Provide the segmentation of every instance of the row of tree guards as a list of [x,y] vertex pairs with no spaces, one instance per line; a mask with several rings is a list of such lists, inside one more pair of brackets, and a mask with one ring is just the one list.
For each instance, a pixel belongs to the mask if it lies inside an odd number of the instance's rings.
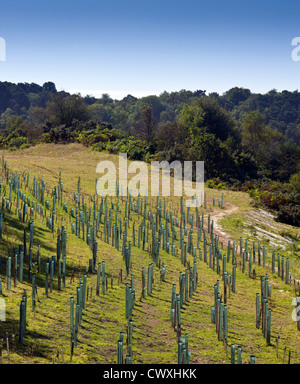
[[[138,247],[145,248],[145,244],[148,240],[149,224],[152,225],[155,219],[156,226],[159,225],[153,233],[152,238],[152,255],[157,266],[159,249],[162,241],[162,248],[175,254],[175,249],[174,241],[177,236],[176,229],[174,232],[174,224],[179,226],[179,219],[166,210],[166,201],[162,210],[162,201],[157,198],[157,208],[155,217],[149,210],[148,215],[149,222],[143,229],[143,224],[146,220],[147,210],[147,196],[144,203],[139,195],[137,204],[131,201],[131,196],[129,193],[126,200],[125,217],[130,218],[130,211],[142,214],[144,219],[139,227],[138,234]],[[96,265],[97,243],[96,236],[98,232],[103,213],[104,215],[104,241],[109,242],[109,238],[112,230],[113,243],[118,248],[119,233],[121,240],[122,228],[122,218],[117,226],[119,202],[116,204],[115,221],[112,225],[111,208],[109,211],[109,219],[107,216],[108,212],[107,199],[102,197],[99,211],[96,213],[96,203],[94,200],[93,213],[91,215],[91,207],[87,213],[87,206],[84,202],[84,195],[80,193],[80,177],[78,180],[78,193],[74,194],[77,205],[76,210],[76,235],[80,237],[80,229],[82,226],[82,238],[86,238],[88,243],[93,251],[94,269]],[[189,215],[189,206],[185,215],[183,207],[183,202],[182,198],[180,208],[181,214],[180,227],[181,231],[180,236],[180,245],[182,256],[182,262],[186,263],[186,248],[188,247],[190,254],[192,248],[194,253],[199,249],[199,243],[201,240],[201,230],[203,231],[204,239],[204,259],[207,259],[207,245],[206,232],[203,228],[204,217],[202,212],[202,222],[197,208],[196,210],[196,226],[198,226],[198,231],[197,248],[193,247],[191,241],[193,228],[191,228],[187,245],[182,241],[183,223],[184,227],[184,235],[187,235],[187,228],[185,224],[189,223],[193,226],[194,220],[194,215]],[[51,214],[47,219],[47,225],[52,231],[53,229],[56,201],[58,199],[63,207],[63,185],[60,174],[58,186],[52,189],[53,201],[53,209]],[[20,175],[11,175],[12,181],[9,177],[9,171],[6,167],[6,163],[3,157],[3,164],[5,164],[5,173],[10,186],[24,202],[24,207],[30,204],[30,199],[28,196],[25,204],[26,196],[18,188],[20,185]],[[245,238],[245,250],[240,244],[240,253],[243,259],[243,270],[244,272],[245,261],[249,261],[249,274],[251,277],[252,271],[252,256],[248,249],[248,242]],[[45,182],[37,183],[34,176],[33,185],[33,193],[41,204],[44,200]],[[287,281],[289,277],[289,261],[287,258],[285,269],[283,262],[284,258],[279,262],[280,255],[278,253],[278,275],[281,269],[282,280],[285,272],[285,280]],[[126,245],[127,231],[127,221],[125,221],[125,229],[123,233],[123,251],[126,256],[126,262],[130,257],[130,248],[131,244]],[[213,242],[214,237],[213,230],[213,221],[208,213],[208,231],[211,235],[211,245]],[[171,222],[172,236],[172,244],[168,241],[170,234],[168,222]],[[258,248],[258,264],[260,265],[261,247],[259,243]],[[162,215],[166,220],[166,229],[161,223]],[[133,245],[136,244],[134,224],[133,226]],[[275,252],[273,252],[272,259],[272,271],[275,267],[274,256]],[[253,241],[253,261],[255,264],[255,245]],[[235,258],[235,244],[233,244],[232,251],[232,257]],[[265,248],[263,245],[263,265],[265,265]],[[50,209],[49,200],[46,200],[46,209]],[[211,248],[210,251],[210,264],[216,260],[211,257]],[[26,184],[28,187],[29,179],[29,172],[26,179]],[[72,207],[70,215],[74,215],[74,210]],[[80,208],[80,201],[82,201],[82,209],[78,212]],[[35,207],[33,200],[31,210]],[[86,232],[84,229],[85,222],[87,225]],[[158,229],[159,237],[157,238],[156,233]],[[222,193],[222,208],[224,195]],[[114,209],[114,202],[112,202],[112,209]],[[93,225],[89,225],[91,218]],[[126,270],[128,271],[128,261]],[[118,182],[116,188],[118,191]],[[202,255],[200,251],[200,260]]]
[[132,342],[133,336],[132,338],[133,332],[133,320],[129,319],[126,331],[126,350],[127,352],[124,360],[124,332],[122,331],[120,332],[119,339],[117,343],[117,364],[132,364]]
[[[222,267],[224,279],[224,282],[231,281],[231,275],[226,273],[226,255],[222,255],[221,250],[218,250],[217,246],[218,238],[215,236],[215,246],[210,243],[209,264],[214,270],[215,264],[218,273],[220,273],[220,266],[219,262],[222,258]],[[132,313],[134,298],[133,279],[131,288],[127,283],[126,286],[126,318],[130,317]],[[125,263],[127,275],[129,274],[130,256],[131,242],[129,242],[129,249],[126,245],[127,229],[127,221],[125,227],[125,231],[123,235],[123,259],[125,259]],[[181,241],[182,256],[181,260],[184,265],[186,265],[186,257],[187,249],[195,255],[195,245],[192,249],[192,229],[191,227],[188,240],[188,244]],[[147,227],[147,232],[140,224],[138,234],[138,247],[141,248],[141,241],[142,233],[144,234],[143,238],[142,247],[144,251],[145,247],[146,237],[148,243],[148,238],[149,224]],[[227,332],[226,323],[227,325],[227,306],[225,306],[223,310],[223,304],[221,301],[219,306],[217,304],[217,310],[219,322],[221,321],[222,317],[219,313],[226,315],[224,319],[224,327],[223,332]],[[168,221],[166,221],[166,231],[163,225],[161,226],[159,236],[163,235],[163,248],[169,249],[169,245],[165,239],[169,237],[168,225]],[[249,261],[249,277],[252,277],[251,271],[252,257],[251,252],[248,259],[247,244],[247,239],[245,242],[245,249],[243,252],[243,273],[244,271],[245,260]],[[111,225],[111,214],[108,221],[104,219],[104,240],[109,242],[109,236]],[[113,227],[112,244],[118,247],[118,232],[117,227],[114,222]],[[233,276],[232,289],[235,293],[236,264],[233,267]],[[214,240],[213,231],[213,220],[210,224],[210,215],[209,218],[209,233],[211,233],[211,240]],[[206,248],[205,230],[204,233],[204,258],[205,260],[207,255]],[[198,230],[198,245],[201,240],[201,226]],[[229,262],[230,254],[230,242],[228,244],[227,259]],[[149,283],[153,279],[148,279],[148,295],[151,294],[151,289]],[[135,228],[133,224],[133,243],[135,246]],[[154,253],[154,259],[158,264],[158,253]],[[226,303],[226,283],[224,286],[224,299]],[[233,262],[235,259],[234,248],[233,246],[232,255]],[[258,262],[260,265],[260,252],[258,247]],[[173,231],[172,241],[176,238],[176,232]],[[254,260],[255,262],[255,247],[253,247],[253,252]],[[217,322],[217,328],[222,330],[222,327]],[[181,234],[180,238],[184,240],[181,227]],[[156,233],[154,230],[154,240],[156,237]],[[153,242],[153,249],[157,243]],[[120,219],[120,228],[123,222]],[[172,243],[172,251],[174,248],[174,244]],[[263,255],[265,255],[265,251],[263,248]],[[153,264],[149,266],[150,271]],[[187,230],[185,225],[185,235]],[[148,275],[152,274],[148,270]],[[143,287],[143,297],[144,295],[144,285]],[[220,339],[220,331],[218,331],[219,337]],[[107,204],[105,210],[107,213]],[[202,259],[201,255],[202,251],[200,254],[200,259]],[[263,259],[265,265],[265,256]],[[168,244],[164,247],[165,242]],[[115,220],[117,223],[117,215]],[[154,216],[152,216],[152,224],[153,220]],[[175,254],[173,250],[171,254]],[[289,271],[287,267],[285,271]],[[174,226],[170,228],[174,229]]]
[[[41,250],[39,245],[35,263],[32,253],[35,214],[46,215],[46,225],[53,233],[58,206],[75,221],[70,224],[72,232],[87,243],[91,250],[93,258],[89,260],[89,272],[93,273],[97,268],[97,294],[105,292],[105,262],[97,263],[97,237],[120,250],[125,264],[126,275],[130,276],[131,256],[131,247],[134,246],[142,250],[148,250],[154,262],[148,265],[148,278],[146,283],[146,269],[142,268],[142,298],[152,294],[153,282],[153,270],[160,265],[160,249],[180,258],[182,265],[186,268],[184,272],[180,272],[180,289],[179,294],[174,293],[177,285],[173,285],[171,304],[171,323],[178,335],[178,354],[178,362],[186,363],[190,361],[190,352],[180,334],[181,328],[180,310],[183,304],[191,298],[197,286],[197,259],[205,262],[222,277],[224,284],[224,292],[221,300],[219,289],[211,315],[215,322],[219,340],[227,337],[227,296],[236,291],[236,272],[238,247],[229,241],[227,247],[227,254],[223,254],[223,244],[219,244],[219,238],[214,233],[214,223],[209,213],[207,217],[207,230],[204,229],[204,212],[200,213],[198,208],[192,214],[189,207],[185,211],[182,197],[180,201],[180,216],[167,210],[166,201],[158,198],[153,209],[147,198],[143,199],[138,195],[136,203],[127,189],[125,204],[124,217],[121,216],[121,205],[118,182],[116,186],[118,201],[110,201],[102,196],[99,207],[93,196],[89,195],[92,208],[85,201],[85,195],[81,193],[80,178],[78,178],[78,189],[74,196],[75,206],[68,210],[68,206],[63,200],[63,185],[60,174],[58,185],[52,189],[52,204],[45,197],[46,185],[43,179],[40,183],[33,177],[32,198],[23,193],[22,188],[29,188],[30,174],[17,175],[10,172],[3,158],[6,182],[9,187],[9,200],[2,196],[2,208],[0,214],[0,239],[2,235],[5,210],[12,210],[12,192],[16,193],[17,199],[16,206],[19,220],[24,223],[28,222],[29,240],[27,245],[26,229],[24,233],[24,243],[14,250],[14,257],[9,256],[7,260],[7,288],[11,289],[12,268],[15,272],[15,286],[19,274],[19,282],[23,281],[24,261],[28,267],[28,280],[32,282],[32,311],[36,306],[36,273],[41,273]],[[66,232],[63,226],[58,230],[57,245],[57,255],[46,262],[45,271],[45,296],[52,292],[55,270],[58,276],[58,289],[65,287],[66,267]],[[253,263],[266,266],[266,251],[264,246],[252,244],[251,250],[248,239],[240,238],[241,269],[244,274],[247,261],[249,278],[255,277],[252,269]],[[261,297],[256,323],[262,325],[264,337],[270,341],[271,312],[265,297]],[[289,259],[272,252],[272,273],[275,273],[277,267],[278,276],[288,284],[290,280],[289,271]],[[125,283],[125,316],[131,321],[135,295],[133,274],[131,277],[131,285]],[[82,315],[83,303],[77,291],[77,302],[75,310],[75,321],[70,325],[73,343],[75,346]],[[22,341],[24,337],[24,303],[20,307],[20,333],[22,323]],[[161,281],[164,281],[166,266],[163,262],[161,270]],[[227,273],[226,266],[231,260],[233,273]],[[133,212],[141,219],[140,224],[133,220]],[[224,193],[219,201],[218,205],[223,209]],[[187,254],[192,256],[194,264],[190,266]],[[202,204],[206,207],[206,194]],[[129,363],[131,354],[127,354]],[[80,282],[78,289],[83,289]],[[70,310],[74,318],[74,310]],[[22,296],[22,302],[26,301]]]
[[[271,295],[271,285],[268,281],[268,276],[267,274],[261,278],[261,292],[256,294],[256,327],[258,330],[261,326],[263,336],[266,340],[266,341],[269,346],[271,343],[271,318],[272,310],[269,305],[269,298]],[[261,301],[260,299],[261,296]]]
[[[215,246],[210,245],[209,261],[210,267],[214,268],[216,259],[216,268],[218,273],[220,273],[220,269],[219,260],[222,258],[223,267],[222,267],[224,279],[225,282],[231,282],[231,275],[226,273],[226,255],[222,256],[220,250],[217,249],[217,237],[215,237]],[[133,287],[129,287],[129,284],[126,284],[126,317],[130,317],[132,314],[134,299],[134,291]],[[131,242],[129,242],[129,248],[126,247],[126,242],[127,231],[126,229],[123,236],[123,259],[125,259],[126,270],[128,276],[129,272]],[[188,244],[181,242],[182,256],[181,262],[185,265],[186,263],[186,253],[188,248],[191,254],[192,242],[192,227],[189,235]],[[245,260],[249,260],[249,275],[251,278],[251,252],[248,258],[247,245],[247,239],[245,243],[246,248],[243,252],[243,273],[244,271],[244,264]],[[115,228],[117,228],[114,223],[113,228],[113,245],[117,245],[118,231],[116,237],[115,233]],[[139,226],[138,237],[138,247],[140,247],[141,241],[142,226]],[[235,276],[236,264],[233,267],[233,280],[232,289],[235,293]],[[143,245],[143,250],[145,247],[145,243],[146,233],[148,241],[148,235],[149,225],[146,232],[146,228],[144,228]],[[213,220],[210,225],[211,240],[213,238]],[[230,241],[228,244],[227,260],[229,261],[230,255]],[[104,226],[106,228],[111,228],[111,221],[109,220]],[[133,242],[135,245],[135,229],[133,224]],[[151,289],[149,286],[149,282],[153,279],[148,279],[148,294],[151,294]],[[201,239],[201,231],[198,230],[198,244]],[[204,259],[207,254],[205,247],[206,243],[204,240]],[[105,232],[105,240],[109,242],[109,235]],[[226,302],[226,288],[227,284],[225,284],[224,293],[224,298]],[[165,232],[162,225],[163,240],[165,240]],[[225,304],[224,313],[227,317],[227,308]],[[166,222],[167,236],[168,238],[168,222]],[[221,308],[221,314],[222,312],[222,301],[217,309]],[[232,258],[234,261],[234,248],[233,246]],[[215,258],[217,252],[219,252],[220,257]],[[172,237],[172,241],[176,237],[176,233]],[[193,254],[195,254],[195,247],[193,247]],[[223,317],[218,314],[218,318],[220,319]],[[224,327],[226,325],[226,321],[224,318]],[[143,297],[144,295],[144,284],[143,286]],[[181,230],[181,239],[183,238]],[[200,259],[202,259],[201,255],[202,251],[200,254]],[[152,263],[149,268],[153,267]],[[168,250],[168,242],[166,247]],[[258,259],[260,264],[260,256]],[[289,271],[287,267],[285,271]],[[224,332],[226,332],[226,327],[225,327]],[[185,228],[185,235],[186,233],[186,226]],[[147,271],[149,275],[151,272]],[[260,255],[259,250],[258,253]],[[265,252],[263,252],[264,256]],[[173,250],[173,243],[172,248]]]
[[[86,292],[87,282],[87,275],[84,273],[83,278],[79,278],[79,283],[76,289],[76,307],[75,304],[74,297],[70,297],[70,321],[71,343],[71,350],[73,353],[73,349],[77,344],[77,339],[80,325],[81,326],[83,310],[85,309]],[[75,313],[75,318],[74,316]]]

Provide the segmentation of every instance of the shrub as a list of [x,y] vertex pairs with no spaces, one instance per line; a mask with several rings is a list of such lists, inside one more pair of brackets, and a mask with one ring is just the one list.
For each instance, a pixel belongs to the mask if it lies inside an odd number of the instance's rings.
[[16,148],[24,147],[24,144],[26,147],[29,143],[28,142],[28,138],[26,137],[14,137],[16,138],[12,138],[9,143],[9,147],[11,148],[15,147]]
[[284,223],[296,226],[300,226],[300,206],[298,205],[288,204],[290,205],[282,205],[279,210],[277,216],[276,220]]

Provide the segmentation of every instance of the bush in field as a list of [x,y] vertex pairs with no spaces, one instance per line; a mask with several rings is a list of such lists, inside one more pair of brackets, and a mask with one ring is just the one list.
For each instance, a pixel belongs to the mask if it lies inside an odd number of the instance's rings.
[[296,173],[291,179],[291,183],[283,183],[266,180],[258,180],[250,182],[244,184],[242,190],[248,191],[249,195],[253,198],[256,206],[262,206],[277,213],[277,218],[275,220],[300,227],[300,194],[298,193],[297,184],[298,177]]
[[26,137],[17,137],[10,140],[9,145],[10,148],[23,148],[29,146],[28,138]]
[[209,179],[207,182],[207,186],[208,188],[221,189],[228,189],[229,187],[228,183],[222,182],[218,176],[217,178]]
[[277,215],[277,219],[276,220],[284,223],[296,226],[300,226],[300,205],[293,205],[291,204],[287,205],[281,205]]
[[148,146],[147,146],[145,141],[141,140],[124,139],[113,142],[108,142],[105,149],[111,153],[127,153],[128,158],[135,160],[143,160],[148,152]]

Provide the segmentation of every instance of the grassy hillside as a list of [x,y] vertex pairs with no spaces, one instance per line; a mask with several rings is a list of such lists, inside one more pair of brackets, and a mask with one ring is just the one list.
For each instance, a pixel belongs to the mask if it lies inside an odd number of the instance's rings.
[[[206,208],[200,206],[199,213],[204,219],[199,245],[196,249],[196,257],[187,251],[187,261],[183,263],[179,240],[181,216],[179,198],[172,197],[166,200],[166,211],[178,218],[177,236],[174,241],[175,254],[161,242],[157,266],[151,254],[153,232],[150,225],[148,212],[157,213],[156,199],[149,196],[145,229],[149,222],[149,236],[143,249],[138,247],[138,229],[145,217],[133,209],[127,222],[127,246],[131,240],[130,270],[127,276],[122,251],[122,239],[118,251],[113,243],[112,227],[109,241],[104,241],[104,213],[97,234],[97,264],[93,271],[89,272],[89,260],[93,258],[92,249],[82,235],[78,236],[71,230],[76,218],[71,216],[71,208],[84,211],[82,203],[76,203],[73,193],[78,191],[78,176],[87,212],[95,206],[97,215],[102,199],[95,194],[96,167],[99,161],[108,160],[118,163],[118,157],[104,152],[95,152],[78,144],[59,145],[45,144],[12,152],[3,150],[6,167],[9,171],[7,180],[3,165],[1,197],[5,196],[3,234],[0,240],[2,298],[6,306],[6,321],[0,321],[1,363],[117,363],[117,348],[120,332],[124,332],[124,357],[130,353],[127,331],[130,318],[125,317],[126,283],[136,291],[132,315],[132,363],[178,363],[178,336],[188,334],[188,348],[191,352],[190,363],[230,363],[230,345],[242,346],[243,362],[248,364],[253,354],[259,364],[290,362],[299,362],[300,332],[292,318],[292,300],[299,291],[299,229],[284,224],[275,224],[271,217],[267,223],[265,213],[253,208],[248,193],[215,190],[206,188]],[[223,260],[204,258],[204,230],[207,237],[207,253],[212,236],[207,232],[209,220],[214,220],[214,242],[217,235],[217,247],[226,258],[226,271],[232,275],[232,248],[227,260],[228,240],[236,243],[236,292],[232,291],[231,283],[227,284],[227,299],[228,327],[227,340],[218,338],[215,325],[211,319],[211,308],[214,304],[214,286],[219,280],[219,291],[224,302]],[[32,280],[29,276],[29,255],[24,260],[24,278],[22,283],[14,277],[14,249],[23,243],[24,230],[29,227],[31,200],[35,201],[32,253],[33,261],[37,260],[38,248],[40,244],[40,270],[36,275],[37,285],[35,307],[32,306]],[[54,275],[52,292],[45,293],[45,272],[47,259],[56,257],[58,231],[63,225],[67,234],[65,285],[59,291],[57,266]],[[176,284],[176,294],[180,294],[180,273],[188,273],[196,260],[197,280],[190,279],[191,284],[195,283],[195,290],[189,290],[181,309],[181,330],[175,332],[170,317],[173,284]],[[261,327],[256,329],[256,293],[261,294],[261,278],[267,274],[271,289],[268,305],[272,309],[270,346],[263,336]],[[87,275],[86,301],[76,343],[71,357],[70,297],[76,302],[77,288]],[[107,214],[111,213],[111,223],[122,221],[122,232],[125,226],[126,197],[107,197]],[[46,224],[52,210],[52,189],[58,186],[60,173],[63,186],[63,202],[56,201],[53,233]],[[33,187],[34,177],[37,183],[45,182],[45,201],[49,199],[50,211],[43,205],[43,214],[37,210]],[[27,323],[23,344],[19,344],[20,305],[23,291],[27,290]],[[249,260],[245,261],[244,271],[239,247],[241,235],[251,251],[255,240],[256,257],[253,261],[249,278]],[[144,266],[147,281],[148,265],[154,263],[153,289],[151,295],[142,296],[142,270]],[[288,283],[277,274],[277,254],[288,259],[290,275]],[[10,191],[9,183],[13,175],[20,174],[20,189],[27,197],[17,205],[17,193]],[[96,295],[98,267],[105,261],[105,294],[100,284],[100,294]],[[265,266],[258,264],[258,244],[265,245],[266,253]],[[30,196],[30,200],[25,222],[19,219],[18,213]],[[197,246],[196,212],[194,208],[188,213],[194,216],[192,243]],[[12,257],[12,278],[9,290],[7,274],[8,255]],[[184,242],[188,243],[191,224],[187,223]],[[276,266],[272,272],[272,251],[276,252]],[[217,206],[224,192],[224,208]],[[161,222],[167,228],[163,208]],[[165,278],[161,278],[163,263],[165,267]],[[133,243],[133,223],[135,227],[135,247]],[[131,198],[131,202],[138,203],[138,198]],[[217,261],[221,268],[217,272]],[[66,212],[62,207],[67,203]],[[26,186],[29,171],[29,182]]]

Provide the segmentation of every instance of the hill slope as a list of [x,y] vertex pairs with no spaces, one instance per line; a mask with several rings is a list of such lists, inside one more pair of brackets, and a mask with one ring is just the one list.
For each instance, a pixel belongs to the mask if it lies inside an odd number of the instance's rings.
[[[300,343],[298,325],[292,318],[293,307],[291,303],[299,286],[293,279],[299,279],[299,262],[297,256],[299,230],[281,224],[282,235],[294,240],[280,252],[280,266],[285,265],[288,256],[291,277],[277,270],[278,245],[267,241],[264,232],[255,244],[255,260],[252,252],[252,263],[249,269],[249,258],[255,236],[253,214],[259,212],[251,207],[249,195],[239,192],[206,189],[206,207],[200,207],[201,237],[198,242],[197,216],[195,209],[181,211],[179,198],[170,197],[164,206],[164,199],[160,199],[162,207],[160,221],[155,198],[149,198],[145,218],[143,210],[136,211],[146,199],[131,198],[130,204],[125,197],[108,197],[106,201],[95,195],[96,166],[99,161],[108,160],[118,163],[118,156],[92,151],[78,144],[61,145],[45,144],[13,152],[3,151],[6,168],[2,166],[2,180],[1,197],[5,196],[3,235],[0,241],[2,297],[6,306],[6,321],[0,322],[3,363],[94,363],[117,363],[117,348],[120,332],[124,332],[123,358],[131,355],[133,363],[178,363],[178,336],[188,334],[188,347],[191,363],[230,363],[230,345],[242,346],[243,362],[248,363],[251,355],[255,355],[257,364],[278,363],[286,362],[290,352],[290,362],[299,362]],[[36,290],[32,290],[33,265],[29,269],[29,231],[27,231],[27,254],[24,260],[24,282],[19,282],[20,254],[18,258],[17,276],[15,280],[14,249],[24,242],[24,230],[29,228],[30,208],[34,219],[34,233],[31,247],[33,263],[38,260],[38,248],[40,244],[40,270],[36,274]],[[267,275],[270,286],[268,305],[272,311],[270,342],[263,337],[261,326],[256,329],[256,293],[261,294],[261,279]],[[59,279],[59,262],[54,268],[52,292],[45,293],[46,263],[52,256],[57,261],[57,236],[62,226],[67,231],[65,280]],[[70,297],[77,301],[77,289],[84,280],[86,274],[85,304],[75,346],[71,355],[73,337],[70,331]],[[226,305],[228,330],[218,334],[211,317],[211,309],[215,304],[214,287],[218,281],[223,311]],[[188,285],[182,284],[181,328],[175,331],[170,319],[172,291],[175,283],[175,293],[180,295],[180,278],[187,276]],[[18,343],[19,333],[20,302],[25,288],[27,292],[27,323],[23,344]],[[134,289],[134,303],[131,316],[126,317],[126,290],[130,288]],[[126,248],[131,248],[128,274],[125,266],[128,255],[122,254],[122,241],[127,220]],[[87,244],[94,231],[97,244],[97,261],[92,272],[88,270],[93,257],[94,243]],[[84,232],[75,233],[76,207],[82,212]],[[53,204],[53,187],[58,191],[62,185],[63,199],[56,201],[54,220],[51,223]],[[183,231],[183,249],[187,248],[186,259],[180,243],[180,222],[184,215],[187,229]],[[98,273],[103,261],[105,266],[104,280],[100,282],[100,293],[96,294]],[[153,285],[151,295],[148,291],[147,272],[153,263]],[[243,236],[243,250],[247,239],[248,254],[244,262],[240,254],[240,236]],[[159,227],[162,233],[159,255],[153,255],[153,247],[159,235]],[[17,173],[19,181],[19,200],[12,186]],[[7,275],[8,255],[12,263],[11,283]],[[45,184],[44,205],[38,191],[44,180]],[[169,229],[169,247],[163,239],[166,225]],[[117,225],[120,229],[119,250],[114,232]],[[233,260],[236,266],[235,293],[232,285],[233,275]],[[80,177],[80,204],[73,195],[78,192],[78,177]],[[102,205],[103,212],[97,232],[96,220]],[[208,231],[208,222],[214,220],[213,236]],[[143,296],[142,268],[145,268],[145,295]],[[226,270],[228,278],[225,303],[224,274]],[[276,262],[272,271],[272,249],[276,252]],[[261,262],[258,266],[258,244],[261,244]],[[132,318],[132,345],[127,333],[131,325]],[[22,216],[24,203],[28,204],[24,222]],[[165,227],[157,226],[154,232],[152,218]],[[217,206],[224,192],[224,208]],[[263,267],[262,245],[265,245],[266,255]],[[172,254],[172,234],[176,232],[173,242],[176,251]],[[104,224],[108,227],[110,222],[109,240]],[[234,240],[236,246],[234,259],[232,245]],[[146,235],[143,249],[143,233],[144,227]],[[138,243],[139,226],[142,240]],[[162,279],[163,264],[166,273]],[[231,247],[228,254],[228,239]],[[95,206],[95,220],[92,213]]]

